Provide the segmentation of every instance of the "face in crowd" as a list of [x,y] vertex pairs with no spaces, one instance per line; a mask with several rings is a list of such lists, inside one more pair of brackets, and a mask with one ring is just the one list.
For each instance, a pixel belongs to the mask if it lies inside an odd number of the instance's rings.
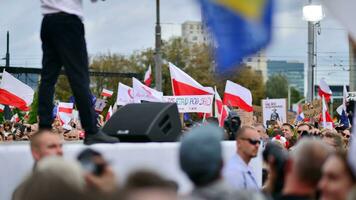
[[348,129],[346,129],[341,132],[341,133],[344,139],[349,140],[351,136],[350,130]]
[[254,126],[254,127],[259,134],[261,139],[266,140],[264,139],[268,140],[269,137],[268,136],[266,133],[265,129],[262,124],[261,124]]
[[309,126],[305,124],[306,125],[301,125],[297,127],[298,138],[299,137],[300,137],[303,132],[305,131],[309,133],[310,131],[310,127]]
[[293,133],[291,127],[288,125],[283,125],[282,128],[282,132],[283,132],[285,137],[287,137],[285,138],[289,140],[293,137]]
[[245,130],[240,133],[241,134],[237,136],[237,142],[238,152],[243,159],[245,158],[249,160],[257,156],[257,155],[261,141],[260,139],[260,135],[255,128],[246,128]]
[[324,164],[322,170],[323,174],[318,186],[321,191],[321,200],[345,200],[355,181],[350,170],[347,167],[346,159],[341,156],[337,154],[328,158]]
[[53,155],[62,156],[63,152],[62,148],[63,142],[59,135],[53,133],[49,131],[44,131],[46,132],[36,133],[39,135],[35,135],[32,139],[31,144],[31,150],[33,157],[36,161],[38,161],[44,157]]

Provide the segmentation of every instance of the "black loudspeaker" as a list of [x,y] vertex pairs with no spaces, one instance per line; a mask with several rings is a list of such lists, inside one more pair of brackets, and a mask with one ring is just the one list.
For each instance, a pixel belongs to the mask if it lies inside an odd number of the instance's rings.
[[143,103],[139,104],[129,104],[118,109],[105,125],[102,130],[106,134],[119,138],[121,142],[173,142],[177,140],[181,130],[181,125],[177,105],[170,103]]

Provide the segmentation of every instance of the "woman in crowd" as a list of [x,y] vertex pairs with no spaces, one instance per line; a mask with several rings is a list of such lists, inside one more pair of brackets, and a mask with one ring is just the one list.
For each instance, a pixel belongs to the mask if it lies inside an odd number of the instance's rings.
[[337,152],[332,155],[327,159],[322,168],[322,178],[319,183],[319,188],[321,192],[321,200],[346,200],[347,196],[351,190],[356,180],[348,164],[347,159],[346,153],[342,152]]

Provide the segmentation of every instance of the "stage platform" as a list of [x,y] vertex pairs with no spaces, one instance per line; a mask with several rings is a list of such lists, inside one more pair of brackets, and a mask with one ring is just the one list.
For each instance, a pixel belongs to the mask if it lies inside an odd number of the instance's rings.
[[[188,179],[179,168],[178,157],[178,153],[179,143],[118,143],[116,144],[97,144],[90,147],[101,152],[111,164],[119,180],[117,181],[120,183],[124,182],[126,176],[131,172],[138,169],[147,169],[152,170],[168,178],[175,180],[179,185],[179,189],[180,193],[185,193],[189,191],[192,185]],[[32,168],[33,164],[33,160],[31,156],[29,143],[10,143],[0,145],[0,161],[1,165],[0,176],[0,200],[6,200],[11,199],[11,194],[15,188]],[[69,159],[74,159],[80,151],[87,147],[81,143],[64,143],[64,156]],[[260,186],[262,182],[262,161],[260,152],[258,157],[252,160],[251,164],[258,179]],[[231,141],[223,141],[224,160],[229,159],[236,151],[235,142]]]

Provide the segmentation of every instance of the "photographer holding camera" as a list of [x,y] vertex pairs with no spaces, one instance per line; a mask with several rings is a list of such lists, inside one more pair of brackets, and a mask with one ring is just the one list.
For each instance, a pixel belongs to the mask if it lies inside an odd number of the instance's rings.
[[241,121],[239,116],[238,115],[236,111],[230,111],[227,118],[225,119],[224,123],[224,127],[227,132],[228,136],[228,140],[235,140],[237,131],[238,131],[241,125]]

